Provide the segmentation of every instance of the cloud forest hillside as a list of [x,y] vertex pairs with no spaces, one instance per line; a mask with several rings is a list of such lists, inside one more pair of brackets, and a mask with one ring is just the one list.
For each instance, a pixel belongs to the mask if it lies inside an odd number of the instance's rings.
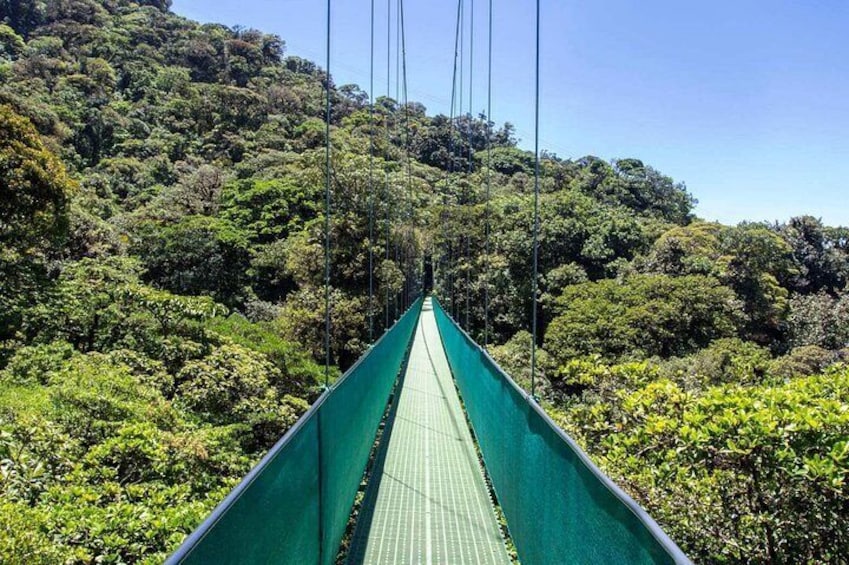
[[[157,563],[174,550],[318,395],[323,374],[324,95],[329,84],[332,100],[332,357],[334,375],[351,365],[407,301],[415,274],[432,268],[442,302],[483,342],[485,290],[490,296],[489,338],[494,356],[521,382],[527,381],[530,352],[533,155],[519,148],[511,127],[476,118],[429,115],[423,105],[378,97],[371,114],[368,95],[355,85],[336,85],[315,63],[286,54],[284,39],[260,31],[191,22],[170,12],[168,0],[0,0],[0,561],[7,563]],[[849,231],[803,215],[779,224],[720,225],[699,220],[687,188],[636,158],[568,160],[547,153],[542,162],[540,258],[541,275],[540,400],[612,478],[625,488],[696,562],[844,562],[849,552],[849,350]],[[369,302],[369,252],[374,254],[375,301]],[[487,217],[491,233],[490,254],[485,253]],[[492,200],[486,203],[485,179],[491,178]]]

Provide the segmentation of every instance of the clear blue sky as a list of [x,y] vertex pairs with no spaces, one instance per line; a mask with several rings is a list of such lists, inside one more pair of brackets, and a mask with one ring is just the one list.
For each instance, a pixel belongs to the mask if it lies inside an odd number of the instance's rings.
[[[543,0],[542,146],[565,158],[592,154],[603,158],[636,157],[686,184],[699,200],[699,216],[731,223],[743,220],[781,220],[804,213],[821,217],[829,224],[849,225],[849,2],[842,0],[717,0],[702,3],[677,0],[607,0],[603,1]],[[513,122],[525,148],[533,143],[533,97],[534,3],[526,0],[495,0],[493,120]],[[325,6],[320,0],[173,0],[175,12],[200,21],[253,27],[282,36],[289,52],[324,64]],[[456,0],[405,0],[410,99],[424,103],[432,113],[449,111]],[[367,90],[369,78],[369,0],[334,0],[332,70],[336,84],[355,83]],[[485,110],[487,0],[475,0],[476,23],[474,111]],[[386,91],[386,0],[377,0],[378,28],[376,94]]]

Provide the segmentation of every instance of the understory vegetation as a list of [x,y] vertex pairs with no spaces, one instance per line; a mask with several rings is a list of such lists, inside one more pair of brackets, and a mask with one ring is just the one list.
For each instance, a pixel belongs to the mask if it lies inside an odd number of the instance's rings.
[[[254,30],[195,23],[170,13],[168,0],[0,0],[0,563],[159,563],[172,552],[318,396],[323,382],[325,85],[331,84],[333,164],[331,356],[334,376],[348,367],[401,311],[431,272],[444,305],[483,342],[485,290],[490,296],[489,340],[494,357],[526,386],[530,354],[533,155],[520,149],[512,127],[469,116],[430,116],[422,105],[378,97],[370,117],[369,95],[353,85],[336,86],[315,63],[286,54],[283,39]],[[625,488],[697,563],[844,562],[849,552],[849,292],[849,231],[803,215],[778,224],[722,225],[699,220],[687,188],[635,158],[567,160],[545,153],[541,168],[539,399],[612,478]],[[369,252],[374,251],[374,301],[369,301]],[[490,254],[486,254],[486,218],[491,226]],[[491,179],[492,203],[486,204],[486,179]]]

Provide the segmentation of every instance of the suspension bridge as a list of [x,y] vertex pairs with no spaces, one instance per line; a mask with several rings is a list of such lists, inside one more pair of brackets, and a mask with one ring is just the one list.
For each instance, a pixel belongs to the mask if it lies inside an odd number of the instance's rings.
[[[417,301],[359,362],[317,400],[315,404],[169,560],[170,564],[255,563],[335,564],[358,496],[366,483],[346,561],[353,564],[499,564],[511,562],[503,534],[507,530],[522,564],[582,563],[689,563],[688,559],[641,508],[598,469],[576,445],[508,375],[448,315],[437,301],[430,298]],[[493,503],[497,501],[506,523],[502,529]],[[382,426],[379,446],[373,455],[373,440]],[[372,458],[370,473],[363,479]]]
[[[445,564],[690,563],[689,559],[635,501],[603,474],[571,438],[550,419],[535,399],[537,302],[534,298],[530,394],[522,389],[487,354],[489,288],[485,288],[484,347],[478,345],[432,295],[411,299],[426,286],[421,267],[407,261],[405,289],[410,306],[342,377],[330,386],[330,331],[331,111],[329,80],[327,98],[325,225],[325,392],[169,559],[167,565],[222,564]],[[465,0],[458,0],[451,110],[453,128],[457,101],[462,110],[462,54]],[[539,36],[540,4],[537,0],[537,51],[536,154],[533,276],[533,297],[537,295],[539,160]],[[403,0],[396,0],[397,78],[403,77],[403,99],[406,107],[407,75]],[[374,130],[372,126],[369,214],[370,241],[377,230]],[[369,333],[373,337],[375,322],[374,264],[376,246],[370,244]],[[371,1],[371,89],[370,120],[374,126],[375,1]],[[489,4],[489,85],[487,119],[491,113],[492,35],[492,0]],[[457,313],[451,289],[458,284],[448,272],[439,285]],[[439,257],[451,261],[463,242],[447,242]],[[327,72],[330,72],[331,0],[327,2]],[[387,18],[387,77],[391,68],[391,18]],[[391,296],[386,293],[384,307],[389,327]],[[489,254],[488,175],[486,249]],[[410,183],[410,158],[407,152],[407,178]],[[474,0],[470,4],[473,31]],[[387,236],[386,259],[391,255]],[[387,0],[388,15],[394,0]]]

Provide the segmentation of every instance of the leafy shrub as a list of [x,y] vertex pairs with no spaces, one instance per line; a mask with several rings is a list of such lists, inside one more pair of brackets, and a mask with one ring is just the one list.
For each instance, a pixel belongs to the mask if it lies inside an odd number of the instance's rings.
[[779,378],[787,379],[795,377],[813,375],[821,372],[838,361],[838,354],[814,345],[795,348],[786,355],[775,359],[770,366],[770,373]]
[[849,442],[849,413],[844,409],[849,398],[849,371],[842,369],[827,374],[793,379],[785,384],[752,386],[724,385],[709,389],[703,394],[688,393],[669,380],[658,380],[603,403],[582,405],[560,416],[593,453],[597,454],[606,470],[623,483],[695,560],[715,561],[833,561],[846,554],[847,524],[840,517],[849,502]]
[[211,511],[215,501],[220,500],[226,493],[223,489],[215,491],[207,498],[196,498],[188,485],[164,485],[157,483],[130,485],[125,488],[116,482],[89,486],[84,484],[62,489],[54,489],[45,496],[44,502],[52,510],[45,516],[46,528],[62,541],[60,547],[62,556],[72,556],[75,562],[125,563],[129,562],[160,563],[174,550],[187,533]]
[[0,419],[0,493],[6,499],[34,505],[47,488],[63,482],[73,466],[74,461],[81,451],[78,443],[55,424],[39,415],[26,415]]
[[6,369],[0,372],[0,381],[23,385],[47,384],[50,379],[49,375],[63,366],[75,353],[74,349],[69,343],[58,341],[42,345],[27,346],[17,349],[10,359]]
[[186,406],[207,421],[219,424],[247,422],[261,415],[274,411],[278,398],[271,382],[280,373],[265,357],[239,345],[225,344],[204,359],[188,362],[178,375],[178,397]]
[[630,356],[635,357],[668,356],[686,354],[705,346],[715,339],[735,335],[739,319],[734,293],[714,279],[702,276],[671,277],[664,275],[637,275],[621,281],[605,280],[569,286],[557,300],[558,315],[552,321],[545,335],[546,349],[552,352],[560,363],[574,357],[598,354],[609,361]]
[[209,344],[201,322],[226,311],[225,307],[218,305],[208,297],[189,297],[176,295],[142,285],[139,280],[140,269],[137,261],[129,258],[114,257],[100,260],[88,259],[66,264],[46,299],[29,309],[23,329],[35,343],[49,343],[56,340],[65,340],[82,352],[95,351],[106,352],[116,349],[137,350],[156,360],[162,361],[169,370],[179,366],[188,358],[201,356]]
[[[283,306],[283,311],[275,323],[277,329],[287,341],[301,344],[311,352],[314,359],[324,359],[323,347],[324,317],[324,293],[317,288],[308,287],[292,294]],[[339,366],[350,366],[365,349],[361,329],[367,327],[366,316],[367,299],[358,296],[353,297],[338,289],[331,289],[331,302],[334,306],[331,310],[331,362]]]
[[[499,365],[516,380],[518,384],[527,390],[530,389],[532,335],[526,331],[520,331],[503,345],[491,347],[489,352]],[[555,369],[551,358],[545,350],[538,348],[537,353],[537,391],[539,397],[548,397],[550,394],[552,375]]]
[[789,344],[795,347],[810,346],[817,346],[827,349],[839,349],[849,344],[849,295],[845,294],[836,298],[823,292],[807,295],[794,295],[790,301],[790,311],[788,319]]
[[659,378],[659,371],[657,367],[646,361],[625,363],[614,365],[607,365],[601,362],[600,356],[594,356],[589,358],[569,360],[556,371],[555,376],[551,381],[551,385],[554,392],[566,396],[579,396],[589,393],[595,398],[608,398],[621,389],[633,389],[638,386],[646,384]]
[[323,368],[318,366],[301,347],[282,338],[275,323],[270,322],[252,323],[237,314],[226,318],[214,318],[206,325],[210,330],[241,346],[262,354],[278,369],[268,374],[269,381],[281,395],[288,394],[307,396],[323,380]]
[[141,384],[155,388],[166,398],[173,397],[175,389],[175,379],[167,370],[165,363],[148,357],[143,353],[127,349],[117,349],[106,354],[113,363],[128,367],[131,373]]
[[53,374],[50,390],[50,395],[53,406],[53,415],[68,433],[78,438],[87,446],[100,442],[115,434],[124,423],[150,421],[170,428],[178,417],[159,392],[151,387],[141,384],[127,365],[117,364],[106,355],[93,353],[74,358],[60,370]]
[[664,372],[672,379],[688,387],[701,389],[720,384],[758,384],[764,381],[771,372],[771,354],[767,349],[751,342],[746,342],[738,338],[725,338],[714,341],[707,347],[687,357],[670,360],[662,364]]
[[56,545],[50,532],[47,518],[49,511],[42,507],[32,507],[26,503],[14,502],[0,498],[0,562],[10,565],[53,565],[64,562],[74,553],[69,547]]

